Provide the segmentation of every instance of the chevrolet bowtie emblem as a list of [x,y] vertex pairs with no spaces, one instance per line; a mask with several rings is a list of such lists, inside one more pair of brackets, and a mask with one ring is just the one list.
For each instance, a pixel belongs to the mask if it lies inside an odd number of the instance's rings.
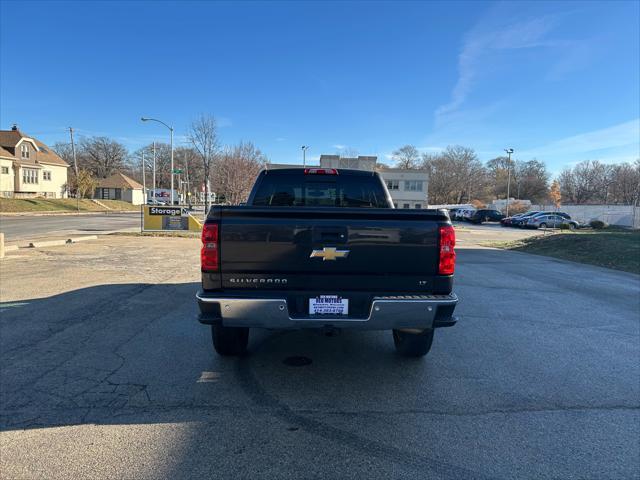
[[321,250],[313,250],[309,258],[321,258],[325,261],[334,261],[338,258],[345,258],[349,255],[349,250],[338,250],[334,247],[325,247]]

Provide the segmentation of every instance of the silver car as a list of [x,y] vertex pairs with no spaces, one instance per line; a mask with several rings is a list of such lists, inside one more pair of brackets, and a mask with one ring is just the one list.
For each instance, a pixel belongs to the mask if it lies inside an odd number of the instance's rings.
[[528,228],[559,228],[563,224],[567,224],[571,230],[575,229],[578,225],[577,222],[556,214],[544,214],[542,215],[537,215],[528,219],[525,225]]

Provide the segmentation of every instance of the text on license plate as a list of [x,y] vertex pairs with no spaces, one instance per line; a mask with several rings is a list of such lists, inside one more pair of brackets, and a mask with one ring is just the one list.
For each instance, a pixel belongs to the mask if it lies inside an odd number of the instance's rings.
[[309,303],[309,314],[325,314],[348,315],[348,308],[349,300],[336,295],[321,295],[314,298],[310,298]]

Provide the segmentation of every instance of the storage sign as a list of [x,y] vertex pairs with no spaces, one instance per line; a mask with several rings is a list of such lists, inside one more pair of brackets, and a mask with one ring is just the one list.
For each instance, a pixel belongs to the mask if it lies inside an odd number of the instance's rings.
[[172,206],[155,206],[142,205],[142,231],[199,231],[202,226],[201,222],[196,218],[184,207]]
[[182,208],[178,207],[153,206],[152,206],[149,209],[149,215],[161,215],[178,216],[182,216]]

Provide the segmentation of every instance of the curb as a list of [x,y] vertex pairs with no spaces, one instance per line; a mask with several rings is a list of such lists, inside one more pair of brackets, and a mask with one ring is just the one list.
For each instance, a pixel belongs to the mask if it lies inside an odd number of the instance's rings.
[[57,240],[34,241],[28,244],[27,248],[38,248],[54,246],[60,246],[91,240],[95,240],[99,238],[95,235],[86,236]]
[[78,216],[91,215],[114,214],[136,214],[140,215],[140,210],[109,210],[107,211],[79,212],[55,211],[46,212],[48,211],[34,212],[0,212],[0,217],[13,217],[26,216],[30,217],[45,216]]
[[84,236],[80,237],[70,238],[65,241],[68,243],[76,243],[84,241],[93,240],[97,240],[99,236],[95,235],[87,235],[89,236]]
[[28,245],[29,248],[37,248],[53,246],[61,246],[66,244],[69,243],[68,240],[51,240],[49,241],[42,241],[30,242]]

